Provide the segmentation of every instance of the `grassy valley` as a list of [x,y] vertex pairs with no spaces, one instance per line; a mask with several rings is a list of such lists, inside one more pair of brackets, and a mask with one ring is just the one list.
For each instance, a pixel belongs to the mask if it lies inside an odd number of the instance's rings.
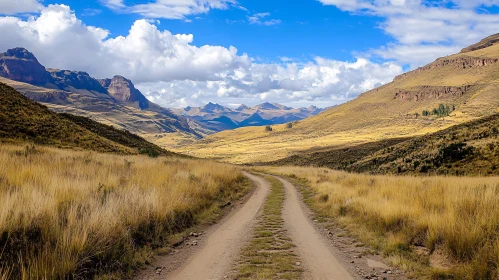
[[[499,38],[496,34],[453,55],[397,77],[390,83],[362,94],[358,98],[303,120],[295,119],[320,112],[316,107],[296,109],[269,103],[232,110],[216,104],[179,110],[181,116],[150,102],[125,77],[97,80],[82,72],[43,68],[31,53],[19,47],[0,56],[0,75],[16,79],[0,78],[0,240],[0,279],[127,279],[137,277],[137,270],[146,267],[146,275],[168,277],[167,273],[192,273],[200,275],[237,275],[237,279],[296,279],[327,272],[310,265],[320,248],[326,250],[324,267],[344,269],[343,275],[354,273],[373,279],[374,268],[365,275],[359,274],[362,256],[352,256],[349,251],[336,259],[334,228],[344,228],[357,242],[348,245],[366,248],[365,255],[381,253],[386,261],[416,279],[499,279],[499,176]],[[203,134],[255,123],[267,125],[225,131],[200,139]],[[158,254],[168,255],[161,261],[173,267],[155,266],[154,256]],[[220,220],[218,225],[198,232],[198,225]],[[215,259],[233,270],[224,271],[212,263]],[[301,197],[287,180],[269,175],[285,176],[301,191]],[[320,228],[319,219],[329,222],[331,230]],[[249,175],[241,170],[258,172],[258,176]],[[312,219],[302,199],[316,217]],[[238,121],[227,117],[226,113],[239,117]],[[15,72],[19,65],[32,65]],[[254,190],[247,200],[239,199]],[[232,208],[235,212],[221,219]],[[244,168],[230,163],[247,164]]]
[[[352,147],[361,144],[395,138],[419,136],[434,132],[497,113],[499,105],[498,88],[499,66],[499,44],[493,42],[480,49],[463,52],[439,59],[430,64],[395,78],[393,82],[362,94],[356,99],[328,110],[316,116],[300,121],[290,129],[286,125],[274,126],[272,132],[267,132],[261,127],[242,128],[232,131],[225,131],[205,138],[192,145],[177,149],[180,152],[207,158],[217,158],[236,163],[267,162],[288,157],[305,150],[327,147]],[[422,113],[438,108],[440,104],[453,109],[448,115],[431,114],[426,116]]]

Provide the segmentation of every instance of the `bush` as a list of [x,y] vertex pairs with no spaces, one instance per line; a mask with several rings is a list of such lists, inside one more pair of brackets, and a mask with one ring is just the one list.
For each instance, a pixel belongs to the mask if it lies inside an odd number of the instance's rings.
[[269,132],[273,131],[272,127],[268,125],[265,127],[265,131]]
[[293,123],[289,122],[291,123],[287,123],[286,127],[289,129],[293,128]]

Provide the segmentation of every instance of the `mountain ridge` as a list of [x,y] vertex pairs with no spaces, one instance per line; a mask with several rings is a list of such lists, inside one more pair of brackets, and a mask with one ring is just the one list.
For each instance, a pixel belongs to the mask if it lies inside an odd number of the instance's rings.
[[87,73],[82,71],[62,70],[45,67],[39,63],[34,54],[23,48],[13,48],[0,55],[0,82],[6,83],[33,100],[40,102],[57,112],[74,114],[91,118],[102,123],[119,127],[137,133],[151,141],[155,142],[159,139],[172,136],[183,138],[197,139],[203,136],[190,127],[187,119],[172,112],[150,101],[135,87],[131,81],[121,76],[115,76],[110,79],[95,79]]

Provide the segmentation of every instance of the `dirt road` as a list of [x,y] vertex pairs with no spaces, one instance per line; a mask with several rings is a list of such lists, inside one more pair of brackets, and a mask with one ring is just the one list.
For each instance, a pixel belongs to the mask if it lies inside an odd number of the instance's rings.
[[284,226],[288,232],[289,236],[297,247],[296,250],[303,261],[303,265],[305,270],[303,278],[317,280],[344,280],[355,279],[345,268],[343,264],[337,259],[334,253],[322,235],[316,229],[308,218],[297,191],[293,185],[282,178],[276,177],[283,183],[286,193],[283,209]]
[[[186,254],[186,258],[182,259],[175,255],[171,258],[167,258],[152,266],[169,267],[174,263],[179,264],[162,274],[157,274],[153,268],[149,271],[145,271],[138,276],[137,280],[167,279],[184,280],[216,280],[229,278],[242,248],[250,241],[253,234],[253,228],[257,220],[258,215],[270,191],[270,183],[261,177],[252,175],[248,173],[243,173],[258,186],[246,203],[235,210],[206,232],[206,235],[198,248],[190,247],[191,251]],[[301,265],[304,269],[303,279],[312,280],[345,280],[356,279],[345,269],[346,265],[337,259],[333,250],[322,235],[316,229],[308,217],[305,208],[297,191],[293,185],[284,179],[277,177],[283,184],[285,191],[285,198],[282,212],[285,228],[288,236],[296,246],[295,251],[302,261]]]
[[257,184],[257,189],[249,200],[239,209],[221,221],[217,228],[210,232],[205,245],[180,268],[165,276],[165,279],[187,280],[200,279],[208,280],[215,279],[223,279],[225,275],[229,272],[234,261],[239,256],[240,250],[252,236],[252,228],[256,219],[255,219],[265,200],[270,190],[270,186],[268,182],[262,178],[246,173],[244,174]]

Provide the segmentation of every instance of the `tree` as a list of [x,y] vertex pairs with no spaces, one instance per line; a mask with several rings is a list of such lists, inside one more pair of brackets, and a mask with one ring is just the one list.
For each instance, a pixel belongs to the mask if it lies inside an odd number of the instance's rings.
[[293,123],[289,122],[289,124],[288,122],[286,126],[289,130],[290,129],[293,127]]
[[267,125],[265,128],[265,131],[270,132],[273,130],[271,126]]

